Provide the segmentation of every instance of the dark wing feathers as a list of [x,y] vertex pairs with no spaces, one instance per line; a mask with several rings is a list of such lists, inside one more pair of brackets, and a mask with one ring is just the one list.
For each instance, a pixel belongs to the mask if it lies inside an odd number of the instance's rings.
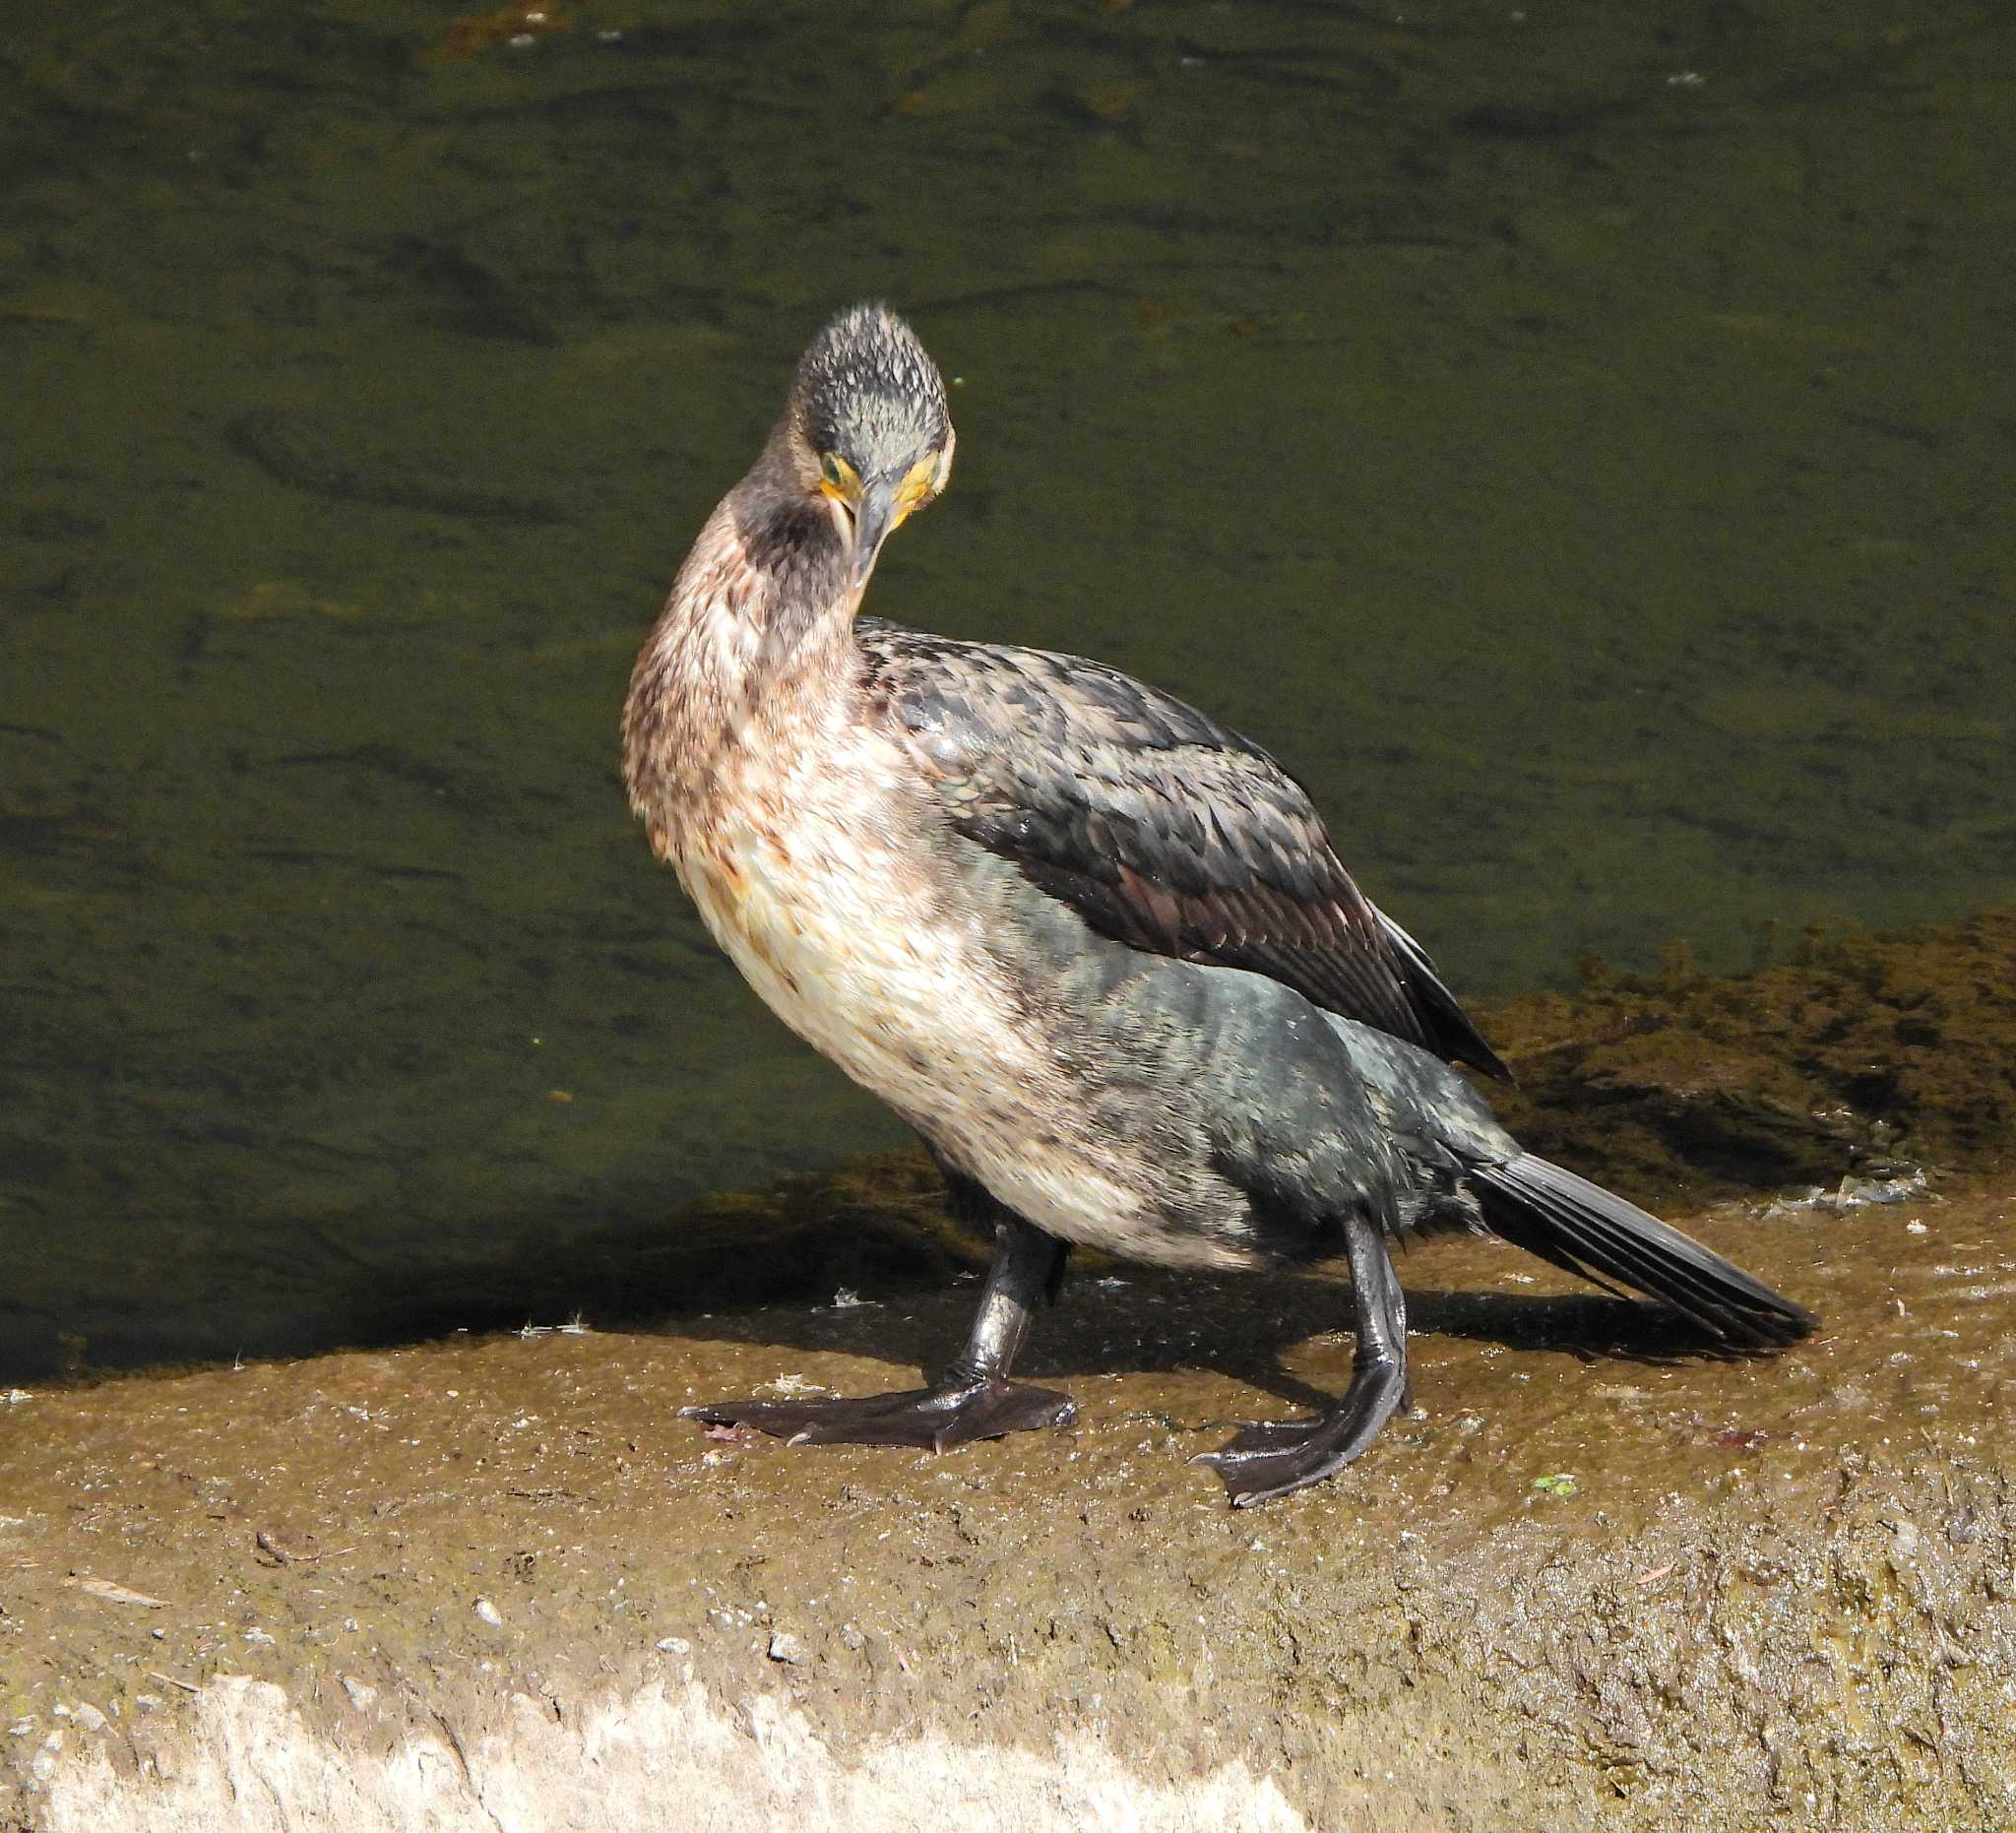
[[1142,950],[1259,972],[1292,987],[1319,1006],[1500,1076],[1506,1073],[1413,939],[1364,898],[1335,853],[1306,792],[1270,756],[1187,705],[1094,662],[1030,650],[965,643],[861,618],[856,631],[866,664],[866,693],[892,731],[907,743],[960,833],[1018,864],[1032,881],[1076,908],[1095,929]]

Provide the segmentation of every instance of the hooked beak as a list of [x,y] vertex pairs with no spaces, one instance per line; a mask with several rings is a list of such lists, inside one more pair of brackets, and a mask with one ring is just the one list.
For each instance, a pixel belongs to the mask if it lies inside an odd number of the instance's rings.
[[854,508],[855,536],[853,570],[853,582],[856,588],[864,586],[875,562],[880,546],[895,524],[902,519],[897,500],[897,485],[889,480],[872,479],[865,482]]

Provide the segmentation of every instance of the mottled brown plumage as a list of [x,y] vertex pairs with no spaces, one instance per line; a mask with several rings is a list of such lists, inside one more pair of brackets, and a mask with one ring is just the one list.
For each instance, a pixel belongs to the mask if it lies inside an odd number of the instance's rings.
[[722,1403],[697,1415],[823,1440],[933,1445],[1069,1420],[1068,1400],[1007,1379],[1012,1361],[1071,1241],[1182,1268],[1258,1268],[1343,1252],[1353,1265],[1358,1351],[1348,1394],[1316,1420],[1249,1428],[1214,1458],[1235,1504],[1312,1483],[1358,1455],[1405,1397],[1405,1307],[1384,1242],[1401,1231],[1451,1225],[1492,1231],[1560,1265],[1648,1292],[1729,1344],[1790,1341],[1811,1323],[1798,1307],[1642,1211],[1519,1149],[1446,1058],[1499,1068],[1416,943],[1364,899],[1340,861],[1304,790],[1265,753],[1181,702],[1088,660],[922,635],[856,615],[886,534],[946,484],[954,445],[941,380],[912,332],[883,307],[860,307],[828,326],[801,358],[782,416],[753,469],[708,520],[638,661],[624,714],[624,770],[632,803],[723,947],[781,1019],[915,1125],[946,1169],[958,1209],[995,1232],[995,1261],[966,1352],[926,1388],[863,1400]]

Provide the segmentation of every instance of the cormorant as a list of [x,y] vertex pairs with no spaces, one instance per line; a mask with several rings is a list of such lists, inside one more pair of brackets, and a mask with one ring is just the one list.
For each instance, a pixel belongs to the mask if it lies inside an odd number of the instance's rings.
[[1807,1311],[1634,1205],[1519,1147],[1451,1061],[1504,1073],[1418,945],[1362,895],[1337,856],[1306,791],[1266,752],[1181,702],[1096,661],[929,635],[858,615],[884,537],[947,484],[955,440],[940,373],[907,324],[878,304],[841,314],[806,348],[762,455],[704,526],[636,663],[622,722],[629,800],[719,942],[780,1018],[913,1124],[945,1169],[956,1209],[992,1229],[995,1256],[966,1350],[926,1387],[873,1398],[722,1402],[683,1412],[807,1441],[945,1446],[1072,1419],[1069,1398],[1008,1378],[1038,1303],[1075,1242],[1167,1267],[1251,1270],[1346,1254],[1353,1274],[1356,1352],[1348,1392],[1314,1419],[1247,1427],[1210,1456],[1236,1506],[1313,1484],[1359,1455],[1408,1395],[1404,1297],[1386,1244],[1406,1232],[1453,1225],[1501,1236],[1563,1268],[1649,1294],[1729,1347],[1784,1345],[1812,1328]]

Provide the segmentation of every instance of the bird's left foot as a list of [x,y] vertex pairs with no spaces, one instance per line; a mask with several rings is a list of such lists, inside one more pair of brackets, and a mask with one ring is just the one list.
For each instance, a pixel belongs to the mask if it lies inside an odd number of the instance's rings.
[[1201,1455],[1194,1461],[1214,1467],[1225,1485],[1232,1507],[1244,1507],[1318,1483],[1360,1456],[1390,1418],[1407,1404],[1407,1377],[1404,1367],[1382,1360],[1357,1369],[1344,1398],[1335,1408],[1306,1421],[1247,1424],[1221,1450]]
[[795,1443],[836,1443],[911,1446],[939,1452],[958,1445],[1014,1431],[1069,1424],[1075,1417],[1075,1405],[1066,1394],[993,1378],[968,1384],[919,1389],[854,1399],[829,1398],[784,1401],[733,1401],[681,1408],[679,1416],[718,1425],[747,1425]]

